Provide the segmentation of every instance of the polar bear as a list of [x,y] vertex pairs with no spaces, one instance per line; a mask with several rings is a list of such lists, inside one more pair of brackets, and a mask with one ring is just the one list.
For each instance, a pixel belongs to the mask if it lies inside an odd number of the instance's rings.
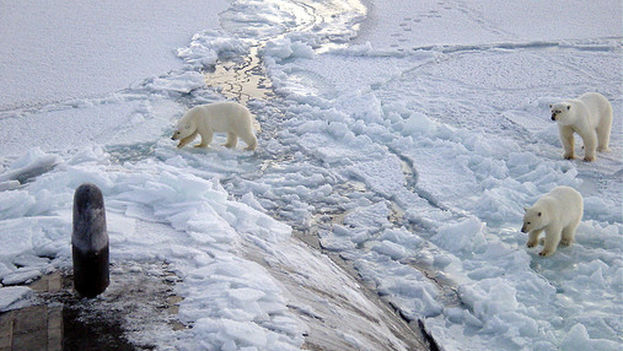
[[524,233],[529,233],[529,239],[526,245],[530,248],[537,244],[539,235],[542,231],[546,232],[543,250],[538,254],[541,256],[549,256],[555,252],[559,243],[563,245],[567,246],[574,242],[575,232],[581,220],[583,213],[583,199],[580,193],[568,186],[557,186],[550,192],[539,198],[533,206],[525,209],[525,213],[521,230]]
[[223,132],[227,133],[227,142],[223,145],[229,148],[235,148],[239,137],[247,144],[246,150],[255,150],[257,144],[257,140],[254,134],[253,122],[253,118],[247,108],[235,102],[218,102],[208,104],[196,106],[187,111],[179,121],[176,129],[171,139],[180,141],[177,147],[182,148],[196,138],[198,133],[201,137],[201,143],[194,146],[197,147],[208,147],[212,140],[214,132]]
[[584,94],[577,98],[550,105],[551,115],[551,119],[557,122],[559,129],[560,138],[564,148],[563,158],[568,159],[574,159],[574,139],[573,132],[578,133],[583,139],[585,155],[584,160],[589,162],[595,160],[596,156],[596,151],[609,151],[608,147],[612,121],[612,107],[608,100],[601,94],[592,92]]

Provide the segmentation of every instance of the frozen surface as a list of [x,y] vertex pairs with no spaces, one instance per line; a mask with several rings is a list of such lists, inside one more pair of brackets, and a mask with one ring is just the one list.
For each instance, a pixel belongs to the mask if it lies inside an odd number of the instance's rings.
[[[175,333],[174,339],[145,334],[162,348],[283,350],[318,347],[328,349],[413,349],[414,331],[420,323],[443,350],[584,350],[618,350],[623,346],[623,193],[622,86],[621,7],[617,2],[547,1],[516,6],[494,1],[398,2],[312,1],[235,1],[217,15],[221,28],[201,27],[183,43],[168,46],[180,59],[158,72],[135,71],[141,78],[102,92],[95,89],[82,96],[65,91],[58,101],[35,106],[8,105],[0,111],[0,283],[7,286],[29,281],[54,268],[70,265],[71,199],[76,186],[89,181],[101,187],[106,202],[112,260],[164,260],[184,279],[176,288],[183,299],[178,317],[193,328]],[[211,150],[177,149],[169,138],[175,120],[190,106],[225,99],[218,89],[206,89],[203,72],[223,60],[249,61],[256,53],[263,59],[263,71],[249,67],[243,74],[267,74],[277,96],[247,103],[263,127],[256,153],[222,148],[225,137],[219,134]],[[611,100],[615,113],[610,153],[599,153],[596,163],[562,160],[556,125],[549,120],[547,104],[595,90]],[[583,193],[585,214],[572,246],[560,248],[551,258],[538,257],[538,248],[526,249],[527,236],[519,232],[524,208],[557,185],[568,185]],[[385,303],[393,306],[410,325],[397,320]],[[45,67],[10,61],[41,73]],[[33,91],[33,101],[53,101]]]
[[14,309],[20,308],[26,306],[31,303],[29,300],[33,295],[33,291],[29,288],[20,286],[18,287],[8,287],[0,288],[0,312],[5,312]]
[[19,107],[38,107],[42,105],[77,98],[100,96],[126,88],[129,84],[182,67],[175,55],[176,48],[188,43],[193,33],[218,27],[218,13],[226,9],[229,0],[204,1],[188,0],[177,2],[140,0],[131,2],[116,0],[99,3],[83,4],[68,3],[61,1],[48,1],[36,4],[20,2],[3,1],[0,5],[0,106],[0,112]]
[[360,43],[370,42],[379,49],[389,48],[403,52],[429,46],[448,46],[459,45],[464,46],[481,45],[488,46],[495,43],[511,43],[522,46],[540,45],[544,42],[567,40],[593,40],[599,38],[615,37],[620,35],[623,18],[623,10],[619,2],[614,0],[603,1],[598,4],[584,0],[554,0],[526,3],[521,2],[429,0],[420,1],[398,0],[390,4],[376,1],[369,1],[369,14],[356,41]]

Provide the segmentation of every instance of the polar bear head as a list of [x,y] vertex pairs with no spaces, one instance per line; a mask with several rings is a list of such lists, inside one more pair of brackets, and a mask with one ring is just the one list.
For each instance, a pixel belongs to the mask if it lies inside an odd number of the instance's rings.
[[546,215],[545,211],[538,206],[534,206],[530,208],[525,208],[525,212],[523,220],[523,225],[520,232],[527,233],[534,230],[542,229],[547,223]]
[[196,130],[197,129],[194,121],[190,119],[183,118],[183,119],[179,121],[171,139],[174,140],[180,140],[185,138],[193,134]]
[[551,113],[551,120],[559,123],[565,125],[573,123],[572,119],[575,111],[572,112],[572,105],[567,102],[560,102],[562,103],[557,103],[549,106]]

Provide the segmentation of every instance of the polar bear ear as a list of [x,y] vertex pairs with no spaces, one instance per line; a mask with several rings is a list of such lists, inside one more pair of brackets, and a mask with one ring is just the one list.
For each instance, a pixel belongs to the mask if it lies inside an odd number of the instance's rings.
[[523,207],[525,213],[526,212],[528,211],[528,207]]

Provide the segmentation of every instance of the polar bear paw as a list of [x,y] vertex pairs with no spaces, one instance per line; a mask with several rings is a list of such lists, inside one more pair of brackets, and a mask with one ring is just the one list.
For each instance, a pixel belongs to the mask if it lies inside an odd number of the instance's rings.
[[575,241],[570,239],[564,238],[562,238],[560,242],[560,245],[565,246],[569,246]]

